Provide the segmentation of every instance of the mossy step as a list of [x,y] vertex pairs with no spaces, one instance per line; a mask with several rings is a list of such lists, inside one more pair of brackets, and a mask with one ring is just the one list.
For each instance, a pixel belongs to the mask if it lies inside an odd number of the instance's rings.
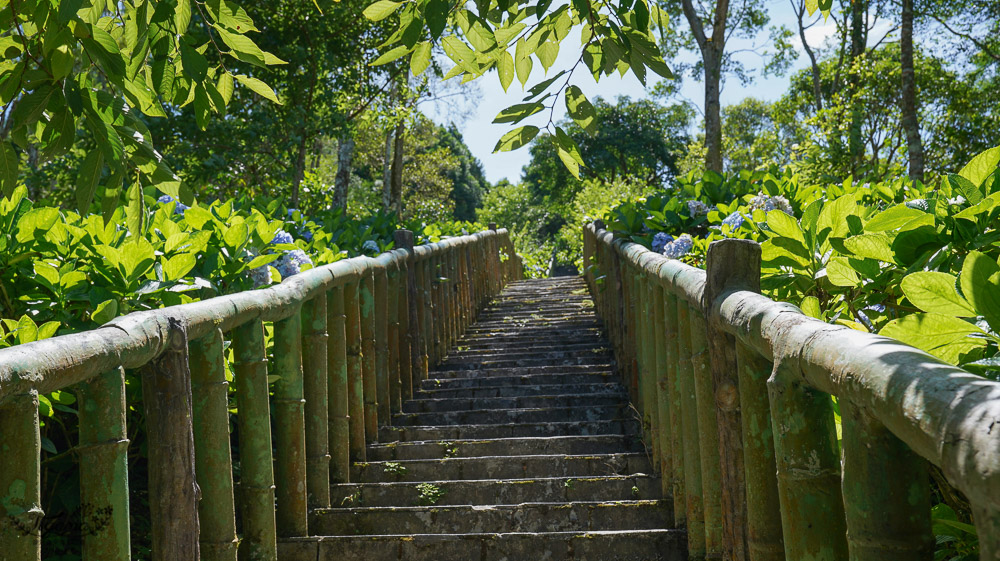
[[639,424],[637,419],[630,417],[618,419],[595,421],[522,423],[427,426],[399,427],[379,427],[379,442],[415,441],[424,440],[542,437],[555,436],[614,434],[638,434]]
[[439,411],[415,413],[404,413],[393,415],[390,423],[394,426],[421,426],[520,423],[549,422],[594,421],[622,418],[626,415],[629,409],[627,402],[616,400],[614,404],[608,405],[519,408],[480,409],[451,411]]
[[646,455],[634,453],[616,453],[612,454],[570,455],[512,455],[460,458],[399,460],[392,462],[359,462],[351,465],[351,480],[362,482],[455,480],[470,479],[501,479],[547,477],[589,477],[611,475],[628,475],[642,473],[652,473],[652,468]]
[[394,461],[404,459],[423,459],[459,457],[495,456],[515,451],[521,455],[554,454],[603,454],[619,452],[644,452],[641,441],[637,435],[610,434],[608,435],[578,435],[551,437],[533,437],[488,439],[432,440],[369,445],[367,449],[367,457],[369,461]]
[[414,394],[414,399],[461,398],[489,398],[556,395],[560,392],[567,394],[585,394],[597,396],[608,394],[625,394],[625,388],[618,382],[609,382],[605,383],[534,384],[523,384],[489,387],[434,389],[418,389]]
[[466,371],[462,377],[448,372],[431,372],[431,377],[420,382],[419,389],[426,390],[472,388],[490,388],[515,386],[571,384],[595,384],[620,383],[620,377],[610,367],[602,369],[596,369],[576,367],[560,367],[537,372],[537,368],[528,373],[523,369],[508,369],[500,371],[480,372],[471,375]]
[[493,365],[476,369],[457,369],[450,365],[447,370],[434,370],[430,372],[428,379],[468,378],[480,379],[495,376],[528,375],[581,373],[609,373],[614,369],[615,365],[605,359],[605,363],[599,361],[588,364],[532,365],[514,366],[501,366]]
[[472,398],[468,397],[424,398],[409,400],[403,404],[404,413],[415,413],[496,409],[535,408],[608,406],[627,403],[628,398],[624,391],[616,393],[599,393],[539,395],[518,397],[488,397]]

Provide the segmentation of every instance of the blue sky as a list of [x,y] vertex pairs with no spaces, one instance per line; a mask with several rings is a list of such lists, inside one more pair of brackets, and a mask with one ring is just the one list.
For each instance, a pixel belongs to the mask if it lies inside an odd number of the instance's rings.
[[[470,98],[472,105],[466,115],[457,117],[443,104],[427,104],[424,110],[432,119],[443,124],[454,122],[462,132],[466,143],[483,164],[488,180],[492,182],[505,178],[515,182],[520,178],[522,167],[530,160],[527,148],[511,152],[493,154],[492,150],[498,138],[508,129],[506,125],[493,125],[492,120],[505,107],[521,101],[525,94],[520,84],[516,79],[507,92],[503,90],[494,71],[478,79]],[[623,95],[638,98],[647,97],[646,90],[631,73],[620,79],[617,74],[604,78],[598,83],[581,67],[573,77],[573,82],[580,87],[589,98],[600,96],[610,99]],[[737,102],[748,96],[771,100],[780,96],[788,85],[788,75],[781,77],[759,78],[747,87],[740,85],[738,80],[732,79],[725,83],[722,93],[722,106]],[[792,71],[808,66],[808,60],[799,43],[795,18],[788,0],[772,0],[767,3],[773,24],[783,24],[796,32],[794,43],[799,47],[800,55],[794,64]],[[579,28],[575,28],[563,42],[557,62],[548,72],[548,76],[571,66],[579,56]],[[679,94],[700,108],[703,104],[703,83],[686,77]],[[807,39],[812,47],[816,47],[835,32],[834,23],[820,22],[807,31]],[[540,65],[536,61],[535,68],[528,82],[529,87],[544,79]],[[761,57],[748,53],[742,60],[749,67],[760,67]],[[565,114],[565,104],[559,99],[556,108],[557,120]],[[748,48],[748,44],[730,42],[729,47],[735,49]],[[687,31],[687,22],[683,19],[672,22]]]

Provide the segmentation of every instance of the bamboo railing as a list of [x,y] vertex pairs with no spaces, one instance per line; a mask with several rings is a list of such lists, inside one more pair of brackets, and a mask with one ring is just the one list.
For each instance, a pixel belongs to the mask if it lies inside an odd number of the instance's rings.
[[[705,271],[694,268],[615,237],[598,223],[584,228],[584,275],[614,347],[620,372],[642,417],[644,435],[662,479],[664,496],[673,498],[675,523],[687,528],[690,559],[720,558],[730,560],[916,561],[933,559],[935,541],[931,531],[929,463],[939,467],[950,483],[971,502],[982,560],[1000,560],[1000,384],[971,374],[897,341],[808,318],[795,306],[760,296],[760,246],[748,240],[723,240],[709,246]],[[842,441],[839,445],[832,396],[837,396],[842,422]]]
[[[330,483],[348,481],[350,460],[365,460],[365,444],[376,440],[379,426],[388,424],[417,384],[475,318],[478,311],[510,281],[522,278],[521,263],[505,229],[491,230],[413,248],[412,232],[396,231],[396,249],[373,258],[357,257],[303,272],[274,287],[123,316],[98,329],[0,350],[0,561],[41,559],[40,446],[38,395],[73,386],[79,397],[79,446],[83,560],[126,560],[130,558],[125,369],[139,369],[148,443],[149,501],[152,521],[152,559],[184,561],[240,559],[276,560],[278,538],[309,536],[308,510],[330,506]],[[234,479],[226,366],[227,341],[231,342],[237,410],[238,477]],[[273,324],[273,362],[268,365],[264,322]],[[242,537],[236,533],[236,508],[240,509]],[[268,385],[269,369],[279,380]]]

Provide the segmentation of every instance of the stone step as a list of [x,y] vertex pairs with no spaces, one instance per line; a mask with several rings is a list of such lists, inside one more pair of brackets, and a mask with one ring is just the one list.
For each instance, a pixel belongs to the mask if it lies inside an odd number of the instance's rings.
[[606,420],[623,418],[628,410],[628,404],[617,399],[618,403],[610,405],[525,408],[483,409],[449,411],[437,411],[418,413],[401,413],[392,416],[392,426],[430,426],[445,425],[527,423],[588,421]]
[[602,345],[565,345],[536,348],[522,349],[514,347],[504,347],[474,350],[459,346],[456,351],[449,353],[445,360],[449,362],[460,362],[491,361],[507,359],[544,359],[548,358],[557,359],[578,356],[606,356],[610,358],[612,351],[610,347]]
[[610,354],[604,353],[583,352],[581,353],[563,353],[558,357],[554,353],[523,356],[518,353],[508,353],[497,355],[493,358],[479,358],[471,360],[454,359],[449,358],[442,362],[436,369],[456,371],[457,370],[486,370],[510,368],[525,368],[585,365],[606,365],[611,363],[613,359]]
[[618,393],[584,394],[563,394],[516,397],[468,398],[420,398],[409,400],[403,404],[403,413],[415,413],[436,412],[525,408],[526,409],[575,407],[579,408],[626,404],[629,398],[622,387]]
[[367,561],[447,561],[451,560],[472,561],[527,561],[540,560],[563,561],[682,561],[686,559],[686,538],[683,530],[662,529],[655,530],[523,533],[443,534],[409,534],[374,536],[344,536],[284,539],[279,542],[278,558],[284,561],[341,561],[349,559],[363,559]]
[[619,434],[639,434],[639,421],[631,416],[626,418],[598,421],[580,422],[516,423],[439,426],[379,427],[379,442],[435,440],[482,439],[584,435]]
[[495,376],[505,376],[582,373],[587,374],[610,374],[616,366],[610,363],[576,364],[549,366],[545,365],[494,367],[478,369],[458,369],[450,368],[446,370],[434,370],[429,375],[430,379],[444,379],[465,378],[484,379]]
[[414,394],[414,399],[465,398],[489,398],[556,395],[559,391],[568,394],[584,394],[598,396],[609,394],[627,394],[623,386],[617,382],[608,383],[558,384],[527,384],[487,387],[417,390]]
[[[331,486],[331,504],[336,507],[350,507],[403,506],[418,505],[430,494],[437,496],[437,505],[482,505],[515,504],[526,502],[557,502],[635,500],[659,500],[662,496],[660,479],[650,474],[635,474],[594,477],[552,477],[527,479],[439,480],[424,482],[391,482],[335,484]],[[424,484],[434,485],[432,490]]]
[[599,329],[600,325],[596,320],[587,320],[560,322],[548,322],[536,320],[530,322],[526,322],[522,325],[511,325],[507,324],[487,325],[472,324],[465,332],[465,336],[471,339],[477,336],[504,337],[511,337],[541,334],[549,336],[564,335],[571,335],[589,333]]
[[539,372],[535,369],[530,373],[521,368],[487,372],[476,372],[473,376],[466,372],[457,373],[441,372],[430,372],[431,378],[422,380],[418,386],[422,390],[484,388],[537,385],[574,384],[599,384],[620,383],[620,376],[614,372],[612,368],[600,369],[573,367],[562,367]]
[[603,341],[568,343],[553,345],[510,346],[500,342],[490,341],[477,346],[458,345],[455,350],[449,352],[449,357],[454,356],[471,357],[483,355],[492,355],[500,353],[517,353],[521,354],[557,352],[583,352],[598,349],[612,353],[613,349]]
[[458,480],[467,479],[504,479],[546,477],[590,477],[608,475],[627,475],[653,472],[646,454],[630,453],[608,454],[576,455],[513,455],[460,458],[399,460],[391,462],[382,461],[354,463],[351,467],[351,480],[367,482]]
[[447,505],[425,504],[430,501],[436,502],[440,488],[426,488],[422,500],[426,503],[419,506],[366,507],[319,509],[313,511],[309,524],[310,532],[325,536],[400,534],[445,534],[531,532],[592,531],[658,529],[668,527],[672,519],[670,507],[666,501],[630,500],[599,502],[536,502],[511,505]]
[[644,452],[640,438],[636,435],[610,434],[583,436],[578,435],[555,437],[532,437],[497,439],[437,440],[403,442],[369,445],[367,449],[367,457],[369,461],[393,461],[405,459],[420,459],[460,457],[495,456],[515,451],[520,454],[534,455],[547,454],[579,455],[584,454],[603,454],[619,452]]

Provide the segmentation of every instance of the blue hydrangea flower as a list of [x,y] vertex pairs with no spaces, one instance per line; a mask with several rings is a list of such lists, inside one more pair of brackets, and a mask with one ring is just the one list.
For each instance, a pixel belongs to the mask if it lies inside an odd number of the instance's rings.
[[688,208],[689,214],[692,218],[707,214],[711,209],[704,203],[700,201],[696,200],[687,200],[686,203]]
[[362,246],[362,250],[366,252],[376,253],[376,254],[380,252],[380,249],[377,243],[373,240],[366,240]]
[[885,307],[884,304],[875,304],[868,306],[864,309],[875,311],[881,313],[885,311]]
[[271,278],[269,269],[269,265],[264,265],[250,270],[249,273],[250,278],[253,282],[254,288],[258,288],[269,285],[271,282]]
[[[174,214],[179,214],[183,216],[185,211],[190,207],[184,204],[177,200],[174,210]],[[168,204],[175,201],[172,196],[164,194],[156,200],[162,204]]]
[[680,237],[673,241],[667,243],[662,250],[663,255],[670,259],[677,259],[690,252],[693,247],[693,239],[687,234],[682,234]]
[[300,237],[307,242],[311,242],[313,239],[313,232],[308,230],[305,230],[300,233]]
[[295,212],[299,211],[299,209],[293,208],[289,208],[287,211],[287,216],[290,218],[292,218]]
[[283,279],[293,276],[301,271],[301,266],[307,264],[312,264],[311,258],[301,250],[298,249],[286,252],[274,262],[274,266],[278,271]]
[[727,225],[734,231],[740,228],[744,222],[744,218],[742,214],[737,211],[734,211],[721,222],[726,225]]
[[652,242],[651,247],[653,251],[658,253],[662,253],[664,246],[668,243],[673,241],[675,239],[670,235],[664,232],[660,232],[655,235]]
[[173,201],[173,198],[169,195],[165,194],[163,195],[157,199],[157,202],[164,204],[165,204],[169,203]]
[[789,215],[793,215],[793,211],[789,201],[784,196],[768,196],[761,191],[750,201],[749,206],[750,213],[757,209],[761,209],[765,212],[769,212],[777,209],[782,211]]
[[271,241],[271,245],[284,244],[290,244],[294,242],[294,241],[291,235],[283,230],[278,230]]

